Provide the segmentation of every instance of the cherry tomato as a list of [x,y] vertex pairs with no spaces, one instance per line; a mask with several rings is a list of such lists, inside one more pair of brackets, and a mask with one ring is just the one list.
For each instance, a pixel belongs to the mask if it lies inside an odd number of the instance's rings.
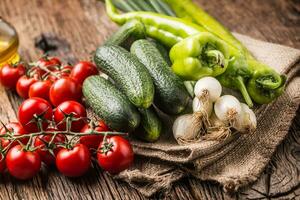
[[53,84],[49,81],[37,81],[30,86],[29,91],[29,96],[30,98],[35,97],[39,97],[44,99],[48,101],[49,101],[49,94],[50,88],[52,85]]
[[61,149],[58,153],[56,157],[56,164],[57,168],[60,172],[66,176],[71,177],[76,177],[81,176],[87,172],[90,167],[91,163],[91,156],[89,151],[87,147],[81,144],[77,144],[71,149]]
[[115,174],[120,172],[128,168],[133,163],[134,155],[133,150],[130,144],[127,140],[120,136],[113,136],[104,141],[100,144],[99,149],[97,155],[98,162],[101,167],[105,170],[112,174]]
[[[103,139],[103,135],[99,135],[91,134],[89,135],[80,137],[80,143],[85,145],[86,146],[90,149],[96,149],[98,148],[100,143],[101,143]],[[106,124],[102,121],[100,121],[98,125],[95,128],[94,126],[94,130],[98,132],[102,132],[109,131],[109,129]],[[92,129],[89,124],[86,124],[81,130],[80,132],[85,133],[89,133]]]
[[17,145],[15,146],[9,150],[6,156],[6,165],[8,170],[11,175],[18,179],[24,180],[29,179],[36,175],[39,171],[41,166],[41,161],[39,156],[37,152],[33,151],[29,151],[23,150],[21,145]]
[[[60,130],[66,130],[66,122],[62,122],[65,118],[65,114],[70,115],[68,114],[72,114],[73,116],[73,118],[84,118],[87,116],[86,109],[80,103],[73,101],[66,101],[62,103],[61,103],[56,109],[54,113],[54,119],[57,125],[57,128]],[[74,131],[78,132],[82,129],[85,124],[85,123],[84,119],[81,119],[77,121],[73,121],[71,124],[71,130]]]
[[[5,125],[8,130],[10,131],[13,136],[18,136],[26,134],[28,134],[28,133],[22,126],[19,122],[11,122]],[[11,141],[9,139],[1,138],[0,137],[1,144],[3,148],[8,146],[9,145]],[[3,126],[0,131],[0,135],[2,135],[6,134],[6,130]],[[28,140],[28,138],[19,139],[21,140],[19,141],[22,142],[24,145],[27,144]],[[10,148],[20,143],[18,141],[14,141],[11,145]]]
[[24,65],[20,64],[13,65],[7,64],[0,68],[0,81],[3,86],[9,89],[15,90],[18,79],[26,73],[26,69],[25,69]]
[[0,173],[3,173],[5,171],[6,167],[5,158],[3,154],[0,154]]
[[92,63],[90,62],[84,61],[82,61],[75,65],[71,72],[70,77],[74,79],[77,83],[82,85],[82,84],[86,78],[92,75],[97,75],[98,73],[97,67]]
[[54,70],[58,68],[61,64],[61,62],[58,58],[54,57],[51,58],[47,57],[42,57],[44,58],[40,58],[38,61],[38,65],[43,66],[41,67],[46,67],[50,70]]
[[74,67],[70,65],[66,65],[61,68],[61,72],[68,74],[70,74],[73,68]]
[[[58,134],[53,138],[53,135],[41,135],[36,138],[34,144],[35,147],[39,147],[37,149],[37,153],[38,153],[42,161],[43,162],[47,165],[49,166],[55,164],[55,159],[54,154],[56,156],[58,152],[63,148],[61,147],[57,147],[57,144],[61,144],[65,143],[66,139],[66,136],[62,134]],[[48,132],[57,130],[50,128],[46,130]],[[49,152],[50,151],[46,149],[52,149],[54,155]],[[53,142],[50,144],[48,143],[52,140]]]
[[50,89],[50,94],[49,92],[50,99],[53,105],[56,106],[65,101],[72,100],[79,102],[81,100],[82,94],[81,86],[75,82],[75,81],[70,78],[61,78],[54,83]]
[[34,83],[37,82],[37,78],[33,77],[28,77],[24,75],[25,76],[20,77],[18,81],[17,80],[16,88],[18,95],[23,98],[27,99],[29,97],[28,95],[30,86]]
[[51,122],[53,111],[52,113],[52,108],[49,102],[41,98],[35,97],[27,99],[23,102],[19,108],[18,115],[19,122],[20,122],[26,131],[31,132],[37,132],[39,131],[35,118],[36,116],[41,117],[42,121],[43,120],[42,124],[44,131],[48,126],[50,120]]

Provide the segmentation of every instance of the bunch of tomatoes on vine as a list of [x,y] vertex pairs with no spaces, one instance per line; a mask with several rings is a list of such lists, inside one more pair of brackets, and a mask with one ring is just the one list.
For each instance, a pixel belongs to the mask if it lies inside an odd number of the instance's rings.
[[[81,176],[87,172],[91,166],[92,160],[96,160],[101,168],[113,174],[118,173],[128,168],[133,162],[134,157],[132,148],[130,144],[124,137],[125,133],[116,132],[110,129],[102,120],[97,121],[87,118],[87,112],[82,97],[82,83],[88,76],[100,74],[94,63],[86,61],[82,61],[73,66],[69,65],[63,65],[60,59],[53,57],[44,56],[35,63],[25,64],[26,63],[8,64],[4,65],[0,70],[0,81],[2,85],[8,89],[15,90],[19,96],[25,99],[18,109],[18,121],[5,124],[1,122],[3,127],[0,130],[0,173],[4,173],[7,170],[15,178],[24,180],[29,179],[36,175],[39,171],[43,162],[47,167],[56,166],[59,172],[69,177],[76,177]],[[94,155],[96,159],[92,159]]]

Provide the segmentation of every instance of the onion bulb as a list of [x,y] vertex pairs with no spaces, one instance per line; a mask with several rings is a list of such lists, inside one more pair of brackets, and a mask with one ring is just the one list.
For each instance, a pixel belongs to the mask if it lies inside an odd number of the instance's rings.
[[172,128],[174,137],[177,141],[180,144],[187,143],[195,141],[197,141],[204,132],[204,124],[203,120],[202,115],[203,114],[199,113],[198,114],[194,113],[195,114],[187,114],[179,116],[175,121]]
[[234,123],[237,119],[237,117],[241,114],[242,110],[241,105],[238,99],[235,97],[231,95],[225,95],[218,98],[214,105],[214,110],[216,115],[219,119],[225,123]]
[[238,117],[236,123],[234,124],[234,128],[239,131],[243,133],[248,132],[252,132],[256,129],[257,123],[256,117],[254,112],[248,107],[248,105],[241,103],[242,112],[241,113]]
[[210,101],[215,102],[220,96],[222,92],[222,87],[220,83],[216,78],[212,77],[205,77],[198,80],[194,88],[194,92],[196,97],[202,97],[208,95]]
[[208,118],[211,115],[213,107],[213,103],[212,102],[208,100],[209,101],[204,101],[200,98],[196,97],[193,99],[192,108],[193,106],[193,110],[194,114],[196,112],[201,112],[207,116]]
[[214,111],[209,119],[210,125],[207,129],[207,133],[204,137],[204,139],[211,140],[223,140],[229,137],[231,134],[230,126],[221,121],[215,114]]

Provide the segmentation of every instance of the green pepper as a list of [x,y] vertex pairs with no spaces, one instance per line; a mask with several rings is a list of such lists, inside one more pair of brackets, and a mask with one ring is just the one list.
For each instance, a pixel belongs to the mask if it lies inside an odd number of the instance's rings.
[[[189,0],[166,0],[172,8],[176,7],[175,12],[182,12],[182,15],[192,20],[181,19],[154,13],[139,11],[131,12],[119,15],[111,0],[106,0],[106,10],[111,19],[119,24],[123,24],[132,19],[136,19],[143,23],[146,31],[146,35],[155,39],[167,46],[171,47],[186,38],[194,35],[209,31],[223,40],[229,46],[229,51],[230,61],[224,74],[219,75],[218,78],[223,86],[240,90],[245,100],[252,107],[251,97],[258,103],[270,102],[280,95],[284,90],[285,77],[277,73],[268,66],[256,61],[249,52],[231,33],[212,17],[199,8]],[[199,70],[199,63],[195,62],[195,59],[190,58],[188,59],[178,59],[177,64],[172,68],[178,73],[191,75],[191,72],[197,71],[200,74],[213,74],[208,67],[204,67]],[[187,68],[180,66],[180,64],[188,66]],[[181,70],[188,70],[187,74]],[[187,78],[193,79],[196,77],[192,76]],[[175,55],[181,55],[181,52]],[[196,22],[196,24],[190,21]]]
[[146,35],[157,40],[168,47],[171,47],[183,39],[189,36],[203,32],[207,32],[203,28],[193,23],[188,22],[182,19],[177,18],[150,12],[136,11],[127,13],[119,14],[114,6],[110,0],[105,0],[106,6],[106,10],[109,17],[115,22],[121,25],[133,19],[137,20],[144,24],[146,31]]
[[284,91],[285,86],[286,78],[284,75],[280,75],[274,70],[270,68],[264,64],[256,61],[257,60],[249,60],[248,62],[250,67],[253,72],[253,76],[249,79],[247,86],[247,89],[249,93],[254,101],[260,104],[265,104],[269,103],[274,99],[280,96]]
[[198,80],[202,77],[207,76],[212,76],[214,77],[224,73],[227,67],[229,59],[229,52],[228,47],[223,41],[219,39],[215,36],[207,32],[203,32],[189,37],[176,44],[171,48],[170,53],[170,58],[172,62],[172,68],[175,73],[180,77],[186,80]]

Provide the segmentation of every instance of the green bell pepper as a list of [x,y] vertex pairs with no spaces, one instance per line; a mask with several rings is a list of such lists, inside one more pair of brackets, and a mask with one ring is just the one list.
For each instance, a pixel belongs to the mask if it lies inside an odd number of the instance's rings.
[[[280,95],[284,90],[284,84],[286,80],[285,76],[279,74],[273,70],[268,66],[256,61],[245,47],[224,27],[216,20],[189,0],[166,0],[168,4],[172,7],[177,15],[180,14],[184,19],[177,18],[149,12],[137,11],[123,14],[119,14],[110,0],[105,0],[107,13],[112,20],[119,24],[123,24],[133,19],[139,20],[145,27],[146,35],[155,39],[167,46],[171,47],[177,43],[188,37],[208,31],[219,37],[228,45],[229,53],[229,62],[226,70],[222,75],[217,67],[216,72],[202,63],[208,62],[205,60],[200,62],[201,68],[198,61],[191,56],[187,55],[188,59],[176,59],[173,68],[176,73],[188,75],[186,78],[194,80],[196,76],[190,76],[194,71],[196,75],[211,74],[216,75],[220,73],[217,77],[223,86],[240,90],[245,100],[249,106],[252,106],[251,98],[258,103],[266,103],[270,102]],[[218,57],[216,53],[211,53],[211,58],[216,61]],[[177,55],[185,55],[179,49]],[[180,66],[182,64],[188,67]],[[205,49],[206,55],[208,51]]]
[[214,77],[224,73],[227,67],[229,59],[230,59],[229,54],[228,46],[224,42],[213,35],[207,32],[203,32],[189,37],[176,44],[171,48],[170,53],[170,58],[172,62],[172,68],[175,73],[176,74],[183,79],[188,80],[198,80],[202,77],[207,76],[212,76]]

